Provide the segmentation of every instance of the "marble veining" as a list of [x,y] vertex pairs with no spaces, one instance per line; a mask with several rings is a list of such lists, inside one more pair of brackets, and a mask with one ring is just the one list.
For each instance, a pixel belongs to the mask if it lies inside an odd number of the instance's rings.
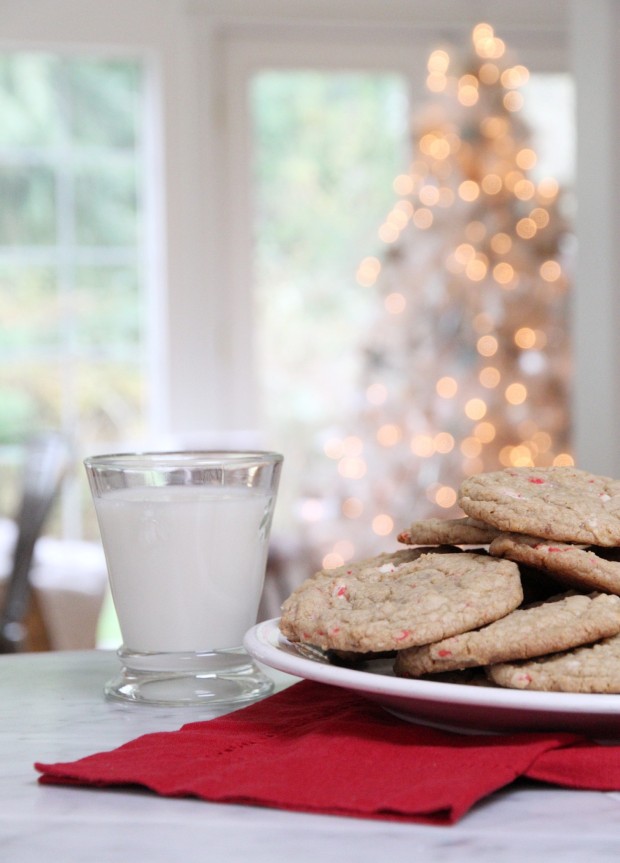
[[[235,805],[211,804],[190,799],[167,799],[139,790],[93,790],[38,785],[32,762],[66,760],[116,746],[147,732],[176,729],[186,722],[214,717],[214,712],[203,709],[175,709],[117,705],[104,701],[101,687],[117,668],[116,655],[101,650],[0,657],[1,728],[0,819],[0,858],[7,863],[41,863],[54,849],[54,858],[66,863],[144,861],[155,863],[177,859],[187,863],[210,861],[226,863],[263,863],[290,860],[300,863],[337,860],[374,863],[378,860],[408,859],[434,863],[520,863],[544,860],[578,863],[615,861],[620,857],[620,793],[585,792],[551,788],[523,780],[482,802],[454,827],[435,827],[295,813]],[[287,677],[274,674],[277,686],[285,685]]]

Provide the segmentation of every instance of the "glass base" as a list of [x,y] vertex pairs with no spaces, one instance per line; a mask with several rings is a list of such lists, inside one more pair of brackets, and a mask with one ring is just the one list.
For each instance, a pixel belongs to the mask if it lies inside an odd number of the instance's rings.
[[249,703],[269,695],[274,689],[273,681],[261,672],[242,648],[202,653],[143,654],[131,652],[121,647],[117,653],[123,666],[119,674],[105,685],[104,692],[108,699],[121,702],[158,706],[191,706],[216,707]]

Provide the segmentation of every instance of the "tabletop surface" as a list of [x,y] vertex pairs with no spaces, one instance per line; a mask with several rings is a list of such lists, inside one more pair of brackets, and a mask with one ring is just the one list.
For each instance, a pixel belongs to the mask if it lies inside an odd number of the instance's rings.
[[[39,785],[33,762],[66,761],[114,747],[147,732],[176,729],[188,721],[213,718],[213,714],[197,708],[155,708],[108,703],[102,696],[103,684],[119,667],[115,653],[103,651],[42,653],[0,657],[0,760],[0,859],[6,863],[28,863],[51,858],[65,863],[145,861],[248,863],[351,861],[357,863],[398,860],[492,863],[551,860],[613,862],[620,860],[620,793],[585,792],[551,788],[521,781],[479,804],[455,826],[440,827],[286,812],[256,807],[208,803],[192,799],[168,799],[140,790],[99,790]],[[288,681],[278,676],[279,688]]]

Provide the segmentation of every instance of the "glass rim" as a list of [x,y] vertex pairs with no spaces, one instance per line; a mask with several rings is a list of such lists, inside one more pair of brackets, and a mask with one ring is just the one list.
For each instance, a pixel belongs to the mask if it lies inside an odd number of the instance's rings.
[[263,464],[277,464],[283,462],[283,455],[275,451],[261,450],[208,450],[193,449],[185,450],[130,452],[123,452],[100,454],[84,458],[83,463],[88,468],[127,469],[173,469],[181,467],[210,467]]

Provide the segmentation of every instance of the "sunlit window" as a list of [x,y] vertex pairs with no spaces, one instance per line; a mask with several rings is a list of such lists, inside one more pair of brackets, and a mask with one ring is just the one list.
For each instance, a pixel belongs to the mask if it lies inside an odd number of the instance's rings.
[[[77,453],[142,435],[147,397],[144,354],[145,273],[143,199],[143,67],[135,61],[21,52],[0,54],[0,443],[3,455],[2,508],[5,513],[12,504],[11,449],[35,429],[61,429],[71,437]],[[89,516],[91,505],[81,508],[79,488],[74,487],[63,509],[64,533],[81,534],[83,513]]]
[[393,181],[408,162],[408,105],[406,80],[398,75],[287,71],[258,73],[251,84],[255,185],[255,284],[258,302],[257,339],[264,438],[287,453],[287,468],[282,483],[280,514],[290,513],[321,492],[321,478],[316,466],[324,464],[323,448],[330,426],[341,422],[357,396],[357,358],[362,335],[376,309],[372,260],[358,273],[360,262],[382,246],[378,230],[394,200]]

